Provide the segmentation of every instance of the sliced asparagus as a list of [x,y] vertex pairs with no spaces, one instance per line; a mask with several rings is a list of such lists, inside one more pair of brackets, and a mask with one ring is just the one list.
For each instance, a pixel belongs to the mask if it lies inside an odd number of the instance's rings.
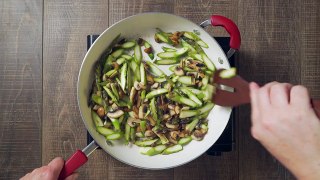
[[167,149],[164,150],[162,154],[166,155],[178,152],[182,150],[183,150],[183,149],[182,145],[178,144],[173,146],[167,148]]
[[142,55],[141,48],[137,43],[134,48],[134,57],[137,63],[140,64],[142,59]]
[[165,89],[164,88],[160,89],[154,90],[150,92],[146,95],[146,99],[150,99],[156,96],[158,96],[162,94],[168,93],[169,92],[168,89]]
[[121,45],[122,48],[127,49],[133,48],[136,44],[136,42],[134,41],[128,41]]
[[158,65],[169,65],[176,64],[180,61],[177,59],[158,59],[157,61],[156,59],[154,63]]
[[236,68],[232,67],[233,68],[222,70],[219,75],[219,76],[224,79],[228,79],[233,77],[236,76]]
[[91,110],[91,113],[93,121],[96,127],[103,126],[103,122],[102,121],[98,115],[95,111]]
[[188,48],[186,47],[184,47],[174,52],[162,52],[157,54],[157,56],[164,59],[171,58],[176,58],[183,55],[184,54],[188,51]]

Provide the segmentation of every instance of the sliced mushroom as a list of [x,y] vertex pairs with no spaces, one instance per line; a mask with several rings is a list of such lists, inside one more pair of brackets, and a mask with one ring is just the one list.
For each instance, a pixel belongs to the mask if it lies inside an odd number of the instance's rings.
[[113,110],[114,111],[118,109],[118,107],[114,102],[111,107]]
[[154,82],[154,80],[152,76],[148,74],[147,77],[147,82],[149,82],[151,84],[155,83]]
[[124,114],[124,111],[120,110],[116,110],[116,111],[106,113],[108,114],[106,115],[110,118],[118,118]]
[[156,121],[152,118],[153,117],[149,115],[148,114],[147,119],[153,127],[154,126],[156,125]]
[[199,130],[195,130],[192,135],[191,134],[192,139],[199,141],[202,140],[205,134],[206,133],[203,133]]
[[172,131],[169,133],[171,138],[175,140],[177,140],[177,138],[179,135],[179,131]]
[[178,144],[177,140],[173,139],[171,136],[168,138],[169,142],[170,142],[174,144]]
[[176,114],[174,110],[170,110],[170,112],[169,110],[170,116],[174,116]]
[[159,83],[155,82],[157,83],[154,83],[151,87],[151,89],[155,89],[159,87]]
[[97,110],[97,113],[99,117],[104,117],[105,113],[105,112],[103,107],[99,107]]
[[135,81],[134,84],[134,88],[139,91],[140,90],[142,89],[139,82],[137,81]]
[[171,118],[172,117],[168,114],[164,114],[163,117],[164,120],[167,120]]
[[140,94],[141,96],[141,91],[138,91],[138,94],[137,92],[135,98],[136,96],[136,106],[139,107],[140,107],[140,106],[142,100]]
[[175,106],[174,110],[176,114],[179,114],[180,112],[180,107],[179,106]]
[[131,127],[135,127],[137,123],[140,123],[142,121],[140,119],[136,119],[131,117],[130,116],[127,120],[128,125]]
[[198,79],[199,77],[204,78],[205,76],[206,75],[202,72],[199,72],[198,75]]
[[130,97],[130,102],[132,102],[133,104],[135,96],[137,91],[136,91],[135,87],[132,87],[130,92],[130,96],[129,99]]
[[147,105],[143,104],[139,107],[139,112],[138,116],[141,120],[142,119],[144,118],[146,113],[147,113],[148,109]]
[[99,105],[94,105],[93,110],[97,111],[100,107]]
[[180,66],[176,66],[174,69],[174,73],[178,76],[183,76],[184,75],[184,71],[183,70]]
[[180,138],[185,137],[186,136],[186,132],[184,131],[180,131],[178,135]]
[[168,108],[172,110],[174,110],[175,106],[176,105],[171,104],[168,104]]
[[198,75],[198,73],[196,72],[187,72],[186,75],[189,76],[197,77]]
[[146,136],[144,137],[154,137],[155,135],[155,133],[151,130],[146,130],[144,135]]
[[168,122],[166,122],[166,127],[170,129],[177,130],[179,126],[178,124],[172,124]]

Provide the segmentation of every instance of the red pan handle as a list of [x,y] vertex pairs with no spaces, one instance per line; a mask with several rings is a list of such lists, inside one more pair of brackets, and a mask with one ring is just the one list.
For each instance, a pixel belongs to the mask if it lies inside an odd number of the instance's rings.
[[88,158],[85,153],[84,153],[80,150],[78,150],[66,161],[64,166],[60,173],[59,180],[63,180],[64,179],[73,173],[74,171],[87,162]]
[[200,26],[204,28],[210,25],[215,26],[221,26],[229,33],[230,37],[230,41],[229,43],[230,49],[227,54],[228,59],[229,58],[234,54],[236,50],[239,50],[241,42],[241,37],[240,32],[236,24],[231,20],[223,16],[219,15],[212,15],[210,19],[211,20],[207,20],[201,23]]
[[236,24],[231,20],[223,16],[217,15],[212,15],[211,18],[211,22],[212,26],[220,26],[224,27],[227,32],[229,33],[230,37],[230,47],[236,50],[239,50],[241,42],[241,39],[240,32]]

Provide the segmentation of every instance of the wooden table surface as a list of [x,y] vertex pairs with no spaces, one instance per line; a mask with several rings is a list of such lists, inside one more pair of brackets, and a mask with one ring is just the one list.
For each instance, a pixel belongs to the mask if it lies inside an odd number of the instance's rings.
[[[114,23],[128,16],[143,12],[169,12],[187,18],[196,23],[200,23],[212,14],[221,14],[234,20],[241,31],[242,43],[238,61],[240,65],[239,73],[247,79],[256,81],[262,84],[274,80],[296,84],[302,84],[308,87],[313,97],[320,98],[320,59],[318,55],[320,47],[320,1],[287,0],[283,1],[273,0],[249,0],[245,1],[231,0],[206,1],[180,0],[83,0],[1,0],[0,5],[0,170],[0,179],[16,179],[35,168],[47,163],[56,156],[68,157],[76,150],[86,146],[86,130],[82,122],[77,105],[76,86],[79,68],[86,51],[86,35],[100,33]],[[119,162],[101,150],[97,150],[91,155],[87,164],[79,169],[81,179],[210,179],[293,179],[295,178],[256,141],[250,136],[250,106],[239,107],[236,125],[236,150],[218,157],[204,155],[188,164],[172,169],[155,171],[138,169]],[[220,27],[214,30],[210,29],[211,34],[217,36],[227,35]]]

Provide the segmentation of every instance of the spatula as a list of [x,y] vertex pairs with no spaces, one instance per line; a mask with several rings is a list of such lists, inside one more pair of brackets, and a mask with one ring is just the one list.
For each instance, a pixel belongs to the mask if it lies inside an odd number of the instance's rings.
[[[221,106],[230,106],[235,107],[241,105],[250,103],[250,96],[249,83],[241,77],[238,75],[234,76],[230,78],[221,78],[219,75],[219,71],[215,73],[214,80],[214,81],[218,86],[216,89],[216,93],[213,98],[214,103]],[[320,117],[320,100],[311,99],[311,104],[315,111],[318,117]],[[232,92],[220,89],[218,85],[223,85],[228,86],[234,88],[234,92]]]

